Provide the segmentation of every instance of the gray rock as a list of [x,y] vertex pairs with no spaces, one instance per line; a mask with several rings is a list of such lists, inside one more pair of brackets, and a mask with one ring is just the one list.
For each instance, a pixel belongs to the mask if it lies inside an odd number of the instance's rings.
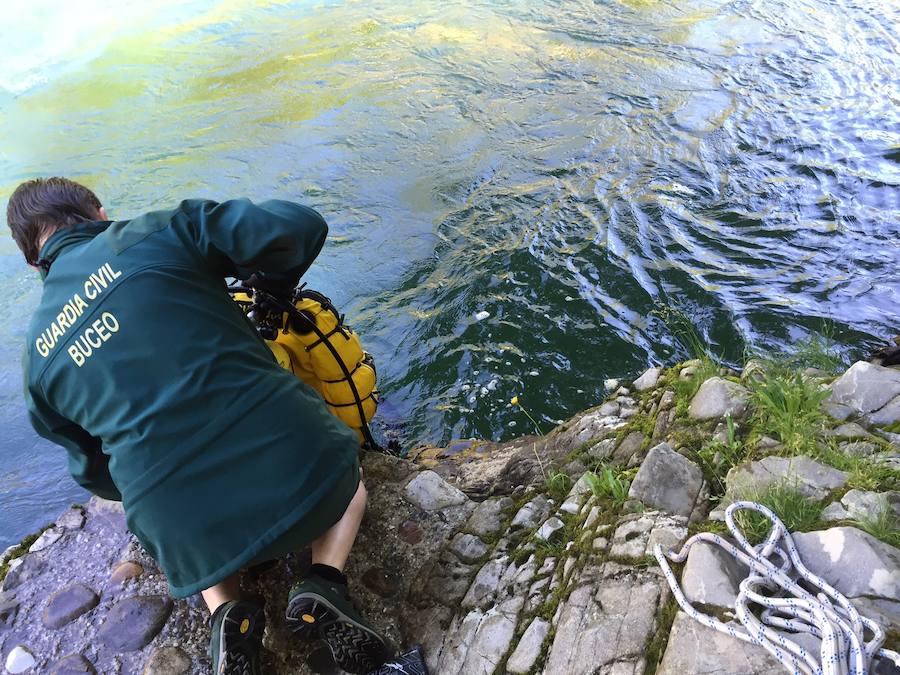
[[609,438],[600,441],[589,448],[587,453],[592,459],[604,461],[608,459],[612,456],[616,446],[615,438]]
[[0,593],[0,632],[12,626],[18,613],[20,604],[17,598],[12,593]]
[[71,654],[66,656],[51,667],[51,675],[95,675],[96,671],[92,663],[80,654]]
[[64,535],[64,529],[53,527],[44,531],[32,545],[29,549],[29,553],[35,553],[47,549],[59,540]]
[[119,601],[109,612],[98,632],[98,639],[116,652],[123,652],[139,650],[148,645],[164,626],[173,608],[172,600],[161,596],[134,596]]
[[702,484],[702,471],[694,462],[673,451],[667,443],[662,443],[651,449],[641,466],[629,490],[629,497],[638,500],[649,506],[687,517],[692,511]]
[[829,416],[838,421],[845,421],[855,413],[852,407],[827,401],[822,404],[822,408]]
[[83,512],[80,508],[72,507],[68,509],[57,519],[56,524],[57,527],[69,530],[77,530],[82,528],[85,522],[85,517]]
[[689,405],[688,413],[691,418],[700,420],[722,418],[728,415],[736,419],[742,418],[747,409],[749,398],[749,392],[741,385],[719,377],[713,377],[703,382]]
[[547,541],[551,540],[557,533],[565,527],[564,523],[557,517],[553,517],[544,522],[537,532],[535,533],[535,537],[542,540]]
[[900,396],[897,396],[890,402],[878,410],[865,417],[870,424],[877,425],[889,425],[900,421]]
[[604,416],[614,416],[618,415],[620,409],[620,405],[617,401],[613,400],[612,401],[608,401],[601,405],[598,409],[598,413]]
[[847,474],[804,456],[789,458],[770,456],[758,461],[746,463],[730,470],[726,478],[729,493],[734,497],[746,495],[751,496],[755,493],[763,491],[769,487],[778,484],[795,486],[797,490],[807,497],[816,500],[824,499],[832,491],[844,486],[848,478]]
[[521,507],[514,517],[510,525],[510,530],[521,529],[529,529],[533,528],[546,519],[550,512],[550,505],[547,499],[543,496],[539,495]]
[[496,559],[490,560],[481,567],[460,605],[465,609],[477,608],[482,610],[491,606],[497,594],[503,574],[509,560],[506,555]]
[[675,403],[676,399],[676,392],[668,388],[662,395],[659,404],[659,410],[661,411],[670,409]]
[[[707,627],[695,621],[680,610],[675,617],[664,656],[657,671],[657,675],[670,675],[709,674],[772,675],[784,671],[780,663],[761,646],[749,644]],[[736,629],[741,630],[740,624]]]
[[425,593],[437,602],[451,606],[458,604],[466,594],[470,586],[470,581],[476,570],[473,566],[467,565],[448,555],[448,559],[440,559],[434,574],[429,577],[425,585]]
[[689,380],[694,376],[697,371],[697,366],[687,366],[681,369],[678,376],[680,380]]
[[468,563],[475,562],[486,554],[488,550],[488,546],[479,538],[467,533],[457,533],[451,541],[450,546],[450,550],[461,560]]
[[604,380],[604,386],[607,391],[613,391],[619,388],[620,383],[618,379],[612,378]]
[[599,568],[589,565],[582,569],[572,582],[572,590],[567,601],[560,606],[555,635],[544,666],[544,673],[608,673],[616,662],[631,663],[632,672],[641,660],[656,626],[656,619],[665,584],[660,574],[652,570],[635,570],[613,563],[605,563]]
[[73,583],[55,592],[50,598],[42,614],[42,622],[47,628],[59,629],[95,607],[99,602],[99,596],[91,589],[81,583]]
[[468,613],[464,618],[456,617],[450,627],[448,639],[441,653],[439,663],[435,671],[439,673],[463,673],[477,675],[491,675],[507,652],[514,636],[519,611],[525,602],[523,598],[512,598],[485,612],[476,609]]
[[568,497],[580,496],[585,498],[593,492],[587,477],[587,472],[584,472],[575,483],[568,493]]
[[[900,492],[892,491],[881,493],[854,489],[847,492],[842,498],[839,504],[831,504],[827,510],[834,506],[839,506],[843,512],[843,518],[833,517],[834,520],[843,519],[864,520],[878,517],[885,509],[891,509],[895,515],[900,516]],[[835,509],[829,513],[836,515],[840,512]],[[823,520],[826,515],[823,511]]]
[[535,618],[526,629],[506,665],[507,671],[516,675],[525,675],[530,672],[535,665],[540,654],[543,643],[550,629],[550,623],[541,618]]
[[465,494],[445,481],[436,472],[429,470],[422,471],[406,485],[404,493],[407,500],[424,511],[434,511],[465,503],[468,499]]
[[25,646],[17,645],[8,654],[5,665],[7,672],[13,675],[26,672],[36,664],[36,660],[33,654]]
[[647,370],[637,379],[633,383],[634,388],[638,391],[645,391],[656,386],[663,369],[660,367],[652,367]]
[[573,515],[578,514],[588,498],[584,495],[580,495],[579,494],[568,496],[560,507],[560,511]]
[[469,519],[466,525],[467,530],[479,536],[488,536],[494,534],[501,528],[503,511],[514,503],[507,497],[496,499],[490,499],[478,504]]
[[761,436],[757,441],[756,448],[757,446],[757,450],[763,451],[772,450],[781,446],[781,443],[777,440],[767,436]]
[[821,514],[820,519],[824,522],[831,522],[851,519],[850,515],[840,502],[835,502],[824,508]]
[[510,563],[504,572],[499,583],[498,597],[503,598],[515,596],[524,596],[528,590],[537,573],[537,565],[535,556],[531,555],[528,560],[520,566],[514,562]]
[[33,555],[24,555],[26,556],[11,561],[9,569],[0,586],[0,590],[7,591],[14,589],[42,574],[47,565],[46,561],[41,556]]
[[874,413],[885,406],[900,394],[900,370],[880,366],[861,361],[854,364],[839,378],[832,385],[832,394],[828,401],[848,406],[860,415]]
[[749,575],[749,569],[715,545],[700,541],[691,546],[681,581],[683,591],[689,602],[711,605],[723,608],[733,608],[738,594],[740,582]]
[[834,437],[848,439],[865,439],[870,437],[870,435],[863,427],[856,423],[850,422],[841,425],[830,431],[829,430],[829,435]]
[[613,453],[613,459],[622,463],[626,463],[641,450],[645,438],[643,433],[639,431],[632,431],[623,439]]
[[864,596],[894,601],[900,598],[900,550],[881,542],[863,531],[850,527],[835,527],[824,531],[793,534],[794,540],[801,558],[808,569],[814,574],[822,577],[839,591],[850,598]]
[[186,675],[190,672],[191,666],[191,660],[185,652],[177,647],[162,647],[154,650],[147,662],[143,671],[143,675]]
[[870,456],[874,454],[878,451],[878,446],[874,443],[863,441],[851,441],[849,442],[844,442],[839,444],[838,448],[844,453],[848,455],[863,456]]
[[603,438],[626,423],[619,416],[602,414],[600,410],[593,410],[579,418],[567,434],[571,436],[571,443],[576,447],[589,441]]
[[687,518],[679,516],[670,516],[655,511],[622,518],[613,535],[610,556],[619,559],[637,559],[652,554],[655,544],[659,543],[665,551],[677,547],[687,538]]
[[900,628],[900,600],[893,601],[880,598],[857,597],[852,599],[853,604],[862,615],[874,620],[885,629],[892,632],[897,632]]

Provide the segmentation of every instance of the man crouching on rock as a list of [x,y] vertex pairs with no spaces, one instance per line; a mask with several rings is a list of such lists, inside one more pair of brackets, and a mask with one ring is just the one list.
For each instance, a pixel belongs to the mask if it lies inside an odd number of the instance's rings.
[[387,656],[385,641],[351,604],[343,570],[363,517],[367,495],[360,476],[355,433],[329,413],[317,393],[281,367],[225,290],[225,277],[263,280],[267,290],[289,292],[320,252],[328,226],[315,210],[285,201],[183,201],[177,208],[113,222],[90,189],[62,177],[23,182],[9,200],[6,220],[28,263],[39,269],[44,284],[41,302],[31,321],[24,358],[25,396],[36,432],[68,450],[70,471],[78,483],[100,497],[122,501],[129,528],[163,569],[176,598],[201,592],[212,614],[211,656],[214,674],[260,673],[259,653],[265,622],[263,607],[240,597],[239,570],[311,545],[313,563],[308,575],[290,590],[286,619],[300,638],[324,640],[341,669],[358,674],[378,667]]

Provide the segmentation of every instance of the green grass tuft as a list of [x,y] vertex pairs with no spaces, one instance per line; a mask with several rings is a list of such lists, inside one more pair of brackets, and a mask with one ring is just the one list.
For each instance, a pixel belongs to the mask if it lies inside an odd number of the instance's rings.
[[873,491],[881,491],[894,490],[900,488],[900,472],[883,463],[877,461],[871,458],[841,451],[836,445],[834,439],[828,439],[819,444],[811,455],[817,459],[837,469],[849,473],[846,488]]
[[585,479],[597,499],[609,501],[618,506],[624,503],[628,498],[631,481],[621,473],[609,467],[598,468],[599,473],[593,471],[585,473]]
[[[746,491],[740,495],[741,499],[756,502],[771,509],[782,521],[787,529],[792,532],[813,530],[819,525],[823,504],[810,499],[803,495],[796,486],[789,483],[777,483],[761,491]],[[735,521],[749,541],[753,544],[760,543],[768,533],[772,523],[761,513],[741,509],[735,515]]]
[[847,365],[841,354],[833,337],[834,333],[834,324],[827,321],[820,332],[811,334],[796,344],[792,353],[789,358],[793,366],[797,368],[813,367],[833,375],[844,369]]
[[573,485],[572,478],[562,471],[554,471],[549,474],[546,481],[545,490],[546,494],[558,504],[562,502],[567,496]]
[[752,393],[754,408],[754,424],[759,433],[775,437],[780,440],[788,454],[815,454],[818,446],[817,438],[826,426],[828,418],[820,406],[829,395],[829,391],[821,389],[816,383],[803,378],[801,374],[780,363],[772,361],[759,377],[749,381]]
[[895,547],[900,548],[900,520],[885,499],[883,507],[876,515],[856,521],[859,527],[865,531],[883,542]]

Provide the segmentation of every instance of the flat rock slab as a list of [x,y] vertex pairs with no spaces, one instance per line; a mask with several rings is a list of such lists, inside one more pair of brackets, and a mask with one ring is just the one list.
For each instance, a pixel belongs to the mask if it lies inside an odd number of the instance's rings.
[[761,646],[749,644],[707,627],[695,621],[683,612],[679,611],[672,626],[666,650],[656,675],[691,675],[695,674],[738,675],[771,675],[784,672],[784,667]]
[[609,555],[621,559],[637,559],[652,555],[657,544],[665,551],[677,548],[686,540],[688,533],[686,516],[673,516],[659,512],[647,512],[623,518],[614,533]]
[[895,516],[900,517],[900,491],[890,491],[882,493],[854,489],[847,492],[838,503],[831,504],[822,512],[822,519],[826,521],[847,520],[854,520],[858,521],[877,518],[887,510],[891,511]]
[[661,367],[651,367],[646,371],[637,379],[633,382],[634,388],[638,391],[645,391],[654,387],[655,387],[663,370]]
[[474,562],[484,556],[488,550],[488,546],[480,539],[472,534],[464,533],[457,533],[451,541],[449,548],[461,561],[468,563]]
[[740,582],[748,576],[749,569],[716,545],[700,541],[691,546],[681,581],[682,589],[687,599],[692,603],[711,605],[722,608],[734,608],[737,597]]
[[497,499],[490,499],[478,504],[469,519],[466,525],[466,529],[472,533],[479,536],[486,536],[491,535],[500,530],[503,518],[503,511],[514,503],[507,497]]
[[109,612],[98,633],[99,640],[116,652],[123,652],[139,650],[148,645],[164,626],[173,607],[171,600],[161,596],[134,596],[119,601]]
[[475,675],[492,675],[509,648],[514,637],[519,613],[524,603],[524,598],[511,598],[485,611],[476,608],[463,617],[456,617],[450,625],[448,638],[442,648],[436,673]]
[[608,672],[609,667],[620,662],[633,672],[638,668],[643,672],[645,651],[656,628],[656,617],[667,586],[657,570],[651,569],[637,570],[609,562],[599,568],[589,565],[582,570],[573,584],[573,589],[559,616],[556,633],[544,667],[544,673],[587,673]]
[[626,464],[639,452],[643,445],[646,436],[640,431],[633,431],[626,435],[612,453],[613,459],[621,463]]
[[900,596],[900,550],[879,541],[867,533],[853,527],[836,527],[824,531],[794,534],[793,538],[802,561],[813,574],[822,577],[843,594],[850,598],[861,596],[896,601]]
[[530,529],[536,527],[547,518],[550,512],[550,505],[548,501],[544,496],[541,495],[536,497],[521,507],[518,512],[514,516],[510,525],[510,530],[521,529]]
[[741,385],[719,377],[714,377],[705,381],[700,387],[691,402],[688,411],[689,416],[694,419],[702,420],[722,418],[728,415],[736,419],[741,418],[746,412],[749,400],[749,391]]
[[785,485],[795,487],[804,496],[817,500],[824,499],[832,491],[844,486],[848,478],[846,473],[820,463],[806,456],[787,458],[771,456],[758,461],[746,463],[730,470],[726,479],[729,493],[733,496],[750,495],[764,490],[773,485]]
[[[900,395],[900,370],[880,366],[867,362],[861,361],[854,364],[839,378],[832,385],[832,393],[829,402],[848,406],[861,415],[870,415],[885,407]],[[889,421],[882,421],[881,424],[889,424]],[[900,420],[900,407],[897,411]]]
[[463,492],[446,482],[436,473],[430,470],[426,470],[421,472],[408,483],[404,491],[407,500],[411,503],[425,511],[434,511],[465,503],[468,499]]
[[69,623],[95,607],[99,602],[99,597],[92,589],[82,584],[76,583],[67,586],[55,592],[50,598],[42,614],[42,622],[47,628],[57,629]]
[[550,622],[540,618],[535,618],[526,629],[507,662],[505,670],[516,675],[525,675],[531,671],[538,659],[544,641],[550,630]]
[[54,544],[63,536],[64,532],[62,528],[53,527],[48,529],[42,533],[29,549],[29,553],[33,553],[45,550]]
[[701,469],[689,459],[677,453],[666,443],[661,443],[650,450],[643,462],[629,490],[629,497],[640,501],[646,505],[678,515],[690,516],[703,482]]

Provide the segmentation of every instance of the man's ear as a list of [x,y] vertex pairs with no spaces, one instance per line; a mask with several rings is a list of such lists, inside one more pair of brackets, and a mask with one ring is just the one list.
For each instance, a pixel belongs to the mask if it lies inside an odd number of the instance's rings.
[[106,212],[105,207],[101,206],[98,211],[100,218],[100,220],[105,221],[106,221],[110,220]]

